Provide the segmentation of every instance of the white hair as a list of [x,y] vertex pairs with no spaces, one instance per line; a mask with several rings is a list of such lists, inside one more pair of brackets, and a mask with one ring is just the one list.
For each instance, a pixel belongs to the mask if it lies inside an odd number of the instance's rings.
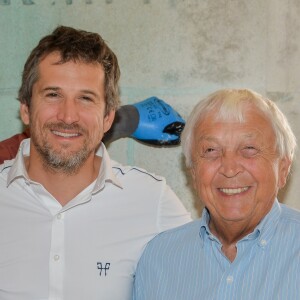
[[247,89],[223,89],[209,95],[198,103],[193,110],[190,115],[181,136],[183,153],[185,157],[187,167],[192,167],[192,151],[194,140],[194,131],[197,126],[205,117],[209,113],[213,112],[215,120],[234,120],[240,122],[244,122],[244,116],[245,108],[249,107],[253,107],[266,116],[274,130],[276,138],[276,144],[278,153],[280,157],[287,157],[292,162],[296,146],[296,139],[286,118],[274,102],[251,90]]

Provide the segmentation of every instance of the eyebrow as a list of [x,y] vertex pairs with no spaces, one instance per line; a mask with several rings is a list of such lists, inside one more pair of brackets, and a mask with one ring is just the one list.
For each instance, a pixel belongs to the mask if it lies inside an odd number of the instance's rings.
[[[59,87],[55,86],[51,86],[47,87],[41,90],[41,94],[42,92],[51,91],[58,91],[63,90]],[[98,98],[99,98],[99,95],[93,91],[92,90],[85,89],[78,91],[83,93],[92,95]]]
[[60,90],[60,88],[58,87],[53,87],[49,86],[51,87],[47,87],[43,89],[42,90],[42,91],[53,90],[58,91],[56,90]]
[[59,91],[60,89],[59,87],[51,86],[47,87],[46,87],[42,89],[39,91],[38,90],[38,94],[43,94],[44,92],[51,91]]

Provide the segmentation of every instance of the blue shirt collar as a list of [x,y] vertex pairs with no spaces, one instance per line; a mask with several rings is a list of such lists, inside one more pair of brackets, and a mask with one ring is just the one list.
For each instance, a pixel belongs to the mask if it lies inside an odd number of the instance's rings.
[[[255,228],[253,232],[244,237],[240,242],[246,240],[257,240],[258,245],[263,248],[268,245],[275,231],[277,225],[279,221],[281,213],[281,208],[279,203],[276,198],[271,209],[268,213]],[[213,236],[208,226],[210,218],[209,212],[208,212],[207,208],[204,208],[202,214],[200,221],[200,228],[199,235],[202,242],[202,246],[203,246],[207,238]],[[215,239],[219,242],[217,238]]]

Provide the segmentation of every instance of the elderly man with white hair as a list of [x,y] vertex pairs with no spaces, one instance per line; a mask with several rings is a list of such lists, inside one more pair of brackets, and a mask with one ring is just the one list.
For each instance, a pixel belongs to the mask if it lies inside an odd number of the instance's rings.
[[134,300],[219,299],[241,299],[245,300],[262,299],[300,299],[299,289],[300,283],[300,212],[279,203],[277,198],[278,192],[285,185],[293,158],[296,142],[294,135],[284,115],[273,102],[250,90],[220,90],[210,95],[195,107],[182,134],[182,144],[187,166],[191,172],[194,188],[205,207],[201,219],[161,234],[149,243],[139,263],[135,281]]

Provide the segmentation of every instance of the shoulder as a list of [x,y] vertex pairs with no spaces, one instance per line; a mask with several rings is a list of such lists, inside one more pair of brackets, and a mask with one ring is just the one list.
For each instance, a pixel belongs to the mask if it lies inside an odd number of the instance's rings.
[[120,178],[120,177],[124,177],[147,178],[156,182],[164,182],[166,181],[164,177],[157,175],[142,168],[135,166],[127,166],[121,165],[121,164],[114,161],[112,161],[112,168],[116,176]]
[[120,183],[123,188],[123,191],[131,192],[137,197],[141,200],[146,201],[150,201],[154,204],[157,200],[160,203],[161,200],[167,200],[171,198],[172,201],[176,197],[174,193],[167,183],[164,177],[156,175],[156,174],[149,172],[142,168],[134,166],[125,166],[112,162],[112,170],[115,176]]
[[2,188],[7,187],[7,179],[9,171],[11,168],[12,164],[14,160],[13,158],[13,160],[9,160],[3,161],[5,162],[0,165],[0,187],[2,192],[3,192]]
[[0,165],[0,173],[1,175],[5,175],[6,176],[13,164],[15,160],[16,159],[12,159],[10,160],[6,160],[1,164]]
[[186,210],[182,203],[163,177],[147,171],[145,169],[133,166],[123,166],[113,161],[111,162],[112,169],[116,178],[120,183],[121,189],[118,189],[119,197],[125,197],[130,203],[136,212],[139,208],[143,216],[143,222],[149,222],[155,224],[155,234],[186,223],[191,221],[190,214]]
[[300,227],[300,211],[296,209],[289,207],[288,206],[284,204],[280,204],[282,212],[281,214],[281,218],[282,222],[287,223],[293,225],[297,227]]
[[[159,234],[148,243],[146,250],[148,251],[152,251],[152,249],[156,249],[161,248],[171,249],[177,246],[182,247],[189,247],[190,244],[196,242],[200,239],[199,235],[200,229],[200,220],[195,220],[180,226],[163,232]],[[158,254],[161,251],[157,251]]]

